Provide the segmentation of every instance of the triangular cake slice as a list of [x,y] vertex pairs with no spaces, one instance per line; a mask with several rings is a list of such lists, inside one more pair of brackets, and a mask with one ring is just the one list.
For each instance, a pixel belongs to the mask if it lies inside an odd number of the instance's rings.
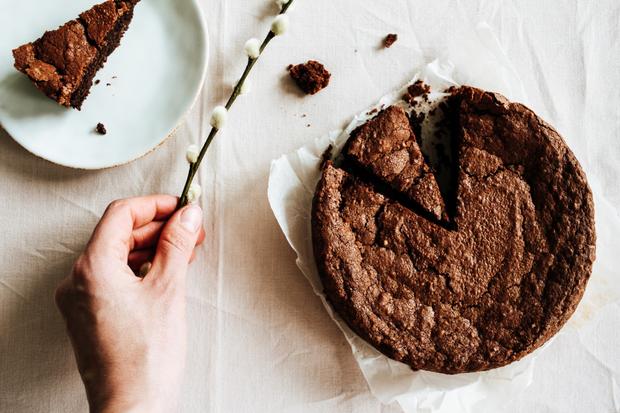
[[390,106],[382,111],[375,117],[353,131],[344,151],[345,159],[368,172],[376,179],[385,183],[436,219],[442,221],[447,221],[446,207],[434,174],[426,162],[418,144],[406,113],[400,106]]
[[108,0],[80,14],[79,18],[72,20],[55,30],[46,32],[42,37],[33,42],[21,46],[13,51],[16,69],[26,74],[42,92],[63,106],[80,109],[92,86],[94,77],[109,56],[117,47],[133,16],[133,10],[139,0]]

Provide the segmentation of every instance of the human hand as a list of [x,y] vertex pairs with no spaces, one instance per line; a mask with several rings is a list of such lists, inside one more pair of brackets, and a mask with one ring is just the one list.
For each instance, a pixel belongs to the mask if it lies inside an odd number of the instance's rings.
[[[56,292],[56,302],[65,319],[92,412],[161,412],[173,409],[180,389],[186,349],[185,284],[187,269],[195,248],[204,238],[202,227],[202,211],[198,206],[190,205],[174,213],[178,200],[173,196],[156,195],[116,201],[109,206],[95,229],[85,250],[76,262],[70,275],[61,283]],[[152,262],[151,268],[142,279],[134,274],[146,261]]]

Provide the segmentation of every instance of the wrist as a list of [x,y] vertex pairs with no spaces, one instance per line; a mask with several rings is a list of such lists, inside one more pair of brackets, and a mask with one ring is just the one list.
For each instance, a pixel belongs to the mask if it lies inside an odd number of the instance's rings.
[[171,397],[165,398],[161,394],[155,395],[145,390],[122,388],[115,391],[107,392],[93,392],[87,391],[90,408],[90,413],[169,413],[174,410],[176,399]]
[[84,380],[91,413],[168,413],[176,411],[179,390],[176,386],[154,380],[133,380],[127,377],[119,378],[115,374],[116,380],[111,380],[109,375],[105,375],[97,380]]
[[123,399],[112,399],[98,406],[91,405],[90,412],[93,413],[168,413],[172,410],[160,403],[152,401],[140,400],[134,400],[134,401]]

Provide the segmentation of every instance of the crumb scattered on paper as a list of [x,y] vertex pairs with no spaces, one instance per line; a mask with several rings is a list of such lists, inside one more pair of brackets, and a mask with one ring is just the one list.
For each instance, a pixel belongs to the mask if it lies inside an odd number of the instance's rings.
[[303,92],[309,95],[314,95],[329,85],[331,74],[326,69],[322,63],[310,59],[308,62],[296,65],[289,65],[287,68],[291,77]]
[[422,80],[418,80],[407,88],[407,92],[403,96],[403,100],[413,106],[415,98],[421,97],[423,100],[428,101],[428,96],[431,91],[430,85],[425,84]]

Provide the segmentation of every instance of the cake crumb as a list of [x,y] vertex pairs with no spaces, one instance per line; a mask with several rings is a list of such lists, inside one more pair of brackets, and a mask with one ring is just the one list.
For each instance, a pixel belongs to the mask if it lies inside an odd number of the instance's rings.
[[106,127],[102,123],[98,123],[96,127],[96,132],[101,135],[106,135],[107,133]]
[[111,83],[106,83],[106,86],[111,86]]
[[291,77],[302,91],[307,94],[313,95],[328,86],[331,75],[320,62],[311,60],[309,60],[306,64],[290,65],[287,68]]
[[431,87],[423,82],[422,80],[418,80],[408,87],[407,91],[403,97],[403,100],[413,106],[415,98],[420,97],[424,100],[428,102],[428,95],[431,91]]
[[100,82],[99,78],[98,80],[97,78],[94,82],[95,85],[98,85]]
[[390,48],[398,39],[398,35],[393,33],[389,34],[384,38],[384,47],[386,48]]

